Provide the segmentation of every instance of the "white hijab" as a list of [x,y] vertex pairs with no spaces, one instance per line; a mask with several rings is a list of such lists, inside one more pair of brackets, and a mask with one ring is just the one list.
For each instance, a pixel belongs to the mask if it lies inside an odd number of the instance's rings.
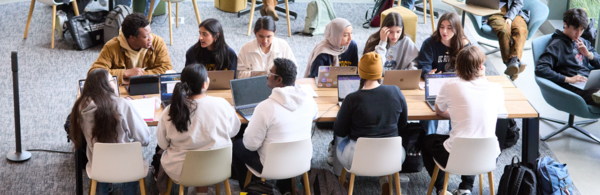
[[347,51],[348,46],[343,46],[341,45],[343,34],[346,28],[352,24],[347,20],[343,18],[336,18],[326,25],[325,32],[325,39],[315,46],[309,57],[308,65],[305,72],[304,77],[308,77],[310,73],[311,67],[313,62],[319,55],[323,53],[328,54],[333,56],[333,62],[332,66],[339,66],[338,56]]

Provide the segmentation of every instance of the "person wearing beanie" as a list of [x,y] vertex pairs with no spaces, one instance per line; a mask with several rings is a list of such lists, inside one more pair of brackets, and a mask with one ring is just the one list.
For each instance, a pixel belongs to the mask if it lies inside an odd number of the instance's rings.
[[[334,159],[334,170],[342,170],[338,167],[342,165],[347,168],[351,167],[355,147],[357,139],[361,137],[378,138],[392,137],[399,136],[399,132],[405,128],[408,118],[406,100],[399,88],[394,85],[380,85],[381,81],[383,69],[381,65],[381,56],[374,52],[370,52],[363,55],[358,64],[358,72],[361,79],[358,91],[348,94],[344,100],[334,123],[335,149],[337,163]],[[387,185],[382,184],[382,194],[388,194]]]

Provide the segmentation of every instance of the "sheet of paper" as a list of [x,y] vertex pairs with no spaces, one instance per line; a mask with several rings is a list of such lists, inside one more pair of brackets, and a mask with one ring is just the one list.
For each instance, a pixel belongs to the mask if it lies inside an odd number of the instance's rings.
[[141,116],[145,121],[152,121],[154,120],[156,99],[154,98],[143,98],[145,99],[140,99],[132,100],[130,101],[133,107]]
[[318,95],[314,90],[310,84],[300,84],[299,86],[307,93],[314,97],[318,97]]

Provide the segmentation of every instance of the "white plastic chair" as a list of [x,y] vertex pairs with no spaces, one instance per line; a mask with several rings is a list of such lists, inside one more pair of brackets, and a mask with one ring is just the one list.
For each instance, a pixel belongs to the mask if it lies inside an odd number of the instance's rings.
[[446,167],[441,167],[438,162],[435,162],[437,166],[435,167],[431,182],[428,190],[427,195],[431,195],[440,168],[441,169],[446,172],[445,177],[443,191],[447,190],[448,179],[450,173],[461,175],[479,175],[479,182],[480,186],[479,190],[479,194],[482,194],[483,190],[483,173],[488,173],[488,177],[491,195],[494,195],[493,171],[496,169],[496,158],[500,155],[499,145],[496,137],[482,138],[468,138],[458,137],[453,140],[451,152]]
[[[168,6],[169,31],[170,35],[170,45],[173,45],[172,26],[171,13],[171,4],[174,3],[176,4],[176,19],[175,17],[176,28],[178,28],[178,3],[186,0],[160,0],[166,2]],[[192,0],[192,3],[195,10],[195,13],[197,20],[199,26],[201,22],[201,20],[196,0]],[[148,15],[148,21],[151,22],[153,10],[154,10],[154,2],[157,0],[151,0],[150,9]]]
[[[377,138],[359,138],[357,141],[354,154],[352,161],[351,169],[349,171],[345,166],[341,173],[340,181],[344,186],[347,172],[351,172],[348,195],[352,195],[354,186],[354,182],[355,176],[368,176],[375,177],[388,175],[389,181],[392,182],[392,174],[395,178],[396,190],[398,195],[401,195],[401,190],[399,177],[399,173],[402,169],[402,161],[404,156],[404,152],[402,144],[402,138],[398,136],[399,137]],[[393,185],[389,184],[389,188],[390,194],[393,194]]]
[[[247,165],[248,171],[244,187],[249,184],[253,174],[263,180],[267,179],[271,180],[275,180],[291,178],[292,180],[292,189],[295,189],[295,176],[303,175],[305,194],[310,195],[310,189],[307,172],[310,170],[312,155],[312,143],[310,138],[308,138],[303,140],[291,142],[279,143],[271,143],[268,147],[265,161],[263,165],[263,169],[262,173],[259,173]],[[295,190],[293,192],[295,195]]]
[[[60,2],[55,2],[55,0],[37,0],[38,2],[53,6],[52,23],[52,30],[51,47],[53,50],[54,46],[54,39],[56,24],[56,7],[57,5],[61,5],[64,3]],[[24,35],[24,39],[26,39],[28,34],[28,31],[30,24],[34,8],[36,0],[31,0],[31,3],[25,31]],[[79,15],[77,4],[75,0],[70,0],[73,6],[76,17],[77,16]]]
[[[256,0],[252,0],[251,3],[250,14],[249,23],[248,27],[247,36],[250,36],[253,23],[254,23],[253,19],[255,7],[256,5]],[[285,0],[286,12],[287,27],[288,33],[288,37],[291,37],[291,27],[289,9],[289,4],[288,0]]]
[[[184,191],[184,186],[207,186],[216,184],[216,194],[220,194],[219,183],[224,181],[226,193],[227,195],[231,195],[231,191],[228,179],[231,175],[232,149],[232,145],[218,149],[200,151],[202,150],[197,150],[187,151],[179,181],[177,183],[180,185],[178,194],[183,195]],[[169,181],[166,194],[170,193],[173,182],[169,177]]]
[[140,189],[142,195],[146,195],[145,186],[145,182],[144,178],[147,176],[149,165],[148,161],[144,160],[142,156],[142,148],[140,142],[133,142],[129,143],[95,143],[93,150],[93,161],[91,169],[86,170],[88,176],[91,180],[90,195],[94,195],[96,192],[96,188],[97,182],[112,183],[122,183],[135,181],[139,181]]

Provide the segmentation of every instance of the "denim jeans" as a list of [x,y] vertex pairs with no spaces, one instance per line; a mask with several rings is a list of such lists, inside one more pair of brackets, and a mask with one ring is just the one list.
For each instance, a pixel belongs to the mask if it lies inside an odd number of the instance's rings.
[[232,166],[239,183],[242,185],[244,184],[246,176],[248,170],[246,164],[255,170],[260,173],[262,173],[263,166],[260,160],[260,157],[257,151],[250,151],[245,147],[243,142],[243,138],[238,138],[233,141],[233,145],[232,147],[233,151]]
[[[139,194],[139,182],[137,181],[133,181],[135,182],[122,183],[122,194],[132,195]],[[107,183],[97,182],[97,187],[96,194],[99,195],[108,195],[109,193],[109,184],[111,183]]]
[[[151,0],[146,0],[146,8],[144,13],[147,17],[148,16],[150,8]],[[153,11],[152,9],[153,13],[154,11],[158,5],[160,1],[161,0],[155,0],[153,7]]]
[[402,0],[401,5],[402,6],[409,9],[410,10],[412,10],[414,8],[415,0]]
[[[423,141],[423,151],[422,149],[423,162],[426,169],[430,176],[432,177],[435,166],[437,166],[434,161],[438,162],[442,167],[446,167],[449,156],[449,154],[443,145],[443,144],[449,137],[449,135],[444,135],[432,134],[425,137]],[[459,185],[459,189],[466,189],[471,190],[473,187],[475,176],[473,175],[461,175],[461,182]],[[440,169],[438,173],[437,178],[434,185],[438,191],[443,189],[444,178],[445,172]]]

